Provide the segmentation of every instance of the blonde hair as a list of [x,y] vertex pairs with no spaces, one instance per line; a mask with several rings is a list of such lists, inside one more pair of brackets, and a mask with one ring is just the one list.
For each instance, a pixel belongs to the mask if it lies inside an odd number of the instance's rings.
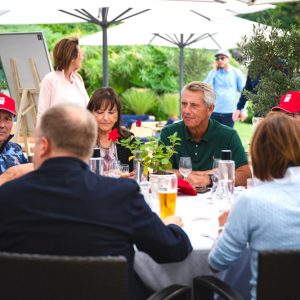
[[58,104],[50,108],[43,114],[40,125],[40,134],[48,139],[56,149],[67,151],[77,157],[83,158],[91,156],[93,146],[95,145],[97,136],[97,125],[94,117],[88,110],[72,104]]
[[275,178],[283,178],[288,167],[293,166],[300,166],[300,126],[298,121],[291,117],[279,112],[272,112],[267,115],[267,117],[258,124],[252,139],[250,150],[254,176],[264,181],[269,181]]

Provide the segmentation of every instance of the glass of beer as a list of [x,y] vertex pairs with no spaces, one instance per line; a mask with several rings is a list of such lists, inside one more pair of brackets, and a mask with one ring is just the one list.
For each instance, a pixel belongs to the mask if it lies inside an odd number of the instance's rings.
[[158,197],[160,205],[160,217],[163,219],[167,217],[175,214],[176,203],[177,191],[177,178],[176,174],[168,174],[166,175],[162,175],[158,176]]

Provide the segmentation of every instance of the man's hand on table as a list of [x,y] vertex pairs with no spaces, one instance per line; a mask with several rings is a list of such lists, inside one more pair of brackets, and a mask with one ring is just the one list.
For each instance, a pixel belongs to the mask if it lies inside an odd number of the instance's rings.
[[192,171],[189,175],[187,179],[188,181],[194,188],[198,186],[209,186],[210,184],[210,179],[209,175],[211,172],[211,170],[207,171]]
[[13,166],[6,170],[0,177],[0,185],[1,185],[9,181],[13,180],[22,176],[34,170],[33,163],[29,163],[25,164],[22,164]]
[[177,216],[170,216],[166,218],[165,218],[162,220],[165,225],[174,224],[180,227],[183,227],[183,223],[181,217]]

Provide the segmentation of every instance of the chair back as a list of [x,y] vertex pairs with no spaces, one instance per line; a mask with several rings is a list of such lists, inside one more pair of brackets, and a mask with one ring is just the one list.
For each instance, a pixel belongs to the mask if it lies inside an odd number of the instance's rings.
[[146,300],[191,300],[192,291],[191,287],[185,285],[173,284],[155,293]]
[[0,253],[0,280],[1,284],[0,295],[0,299],[11,300],[25,299],[36,300],[91,300],[102,299],[121,300],[128,299],[128,286],[127,263],[125,257],[79,257],[36,255],[4,253]]
[[300,248],[299,250],[289,251],[264,251],[259,253],[258,262],[258,270],[257,293],[257,300],[271,300],[294,299],[300,299],[300,285],[298,276],[300,268]]
[[208,276],[198,276],[193,279],[194,300],[214,300],[216,296],[220,296],[216,299],[229,300],[245,300],[239,293],[224,282],[217,278],[212,276],[206,275]]

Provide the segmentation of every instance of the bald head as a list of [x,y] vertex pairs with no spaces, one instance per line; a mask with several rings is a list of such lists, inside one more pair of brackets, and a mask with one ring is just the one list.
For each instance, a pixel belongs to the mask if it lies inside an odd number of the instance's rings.
[[59,104],[50,108],[43,114],[39,128],[39,135],[44,136],[55,150],[67,153],[78,158],[86,158],[91,156],[93,146],[95,145],[97,133],[97,125],[94,117],[87,109],[71,104]]

